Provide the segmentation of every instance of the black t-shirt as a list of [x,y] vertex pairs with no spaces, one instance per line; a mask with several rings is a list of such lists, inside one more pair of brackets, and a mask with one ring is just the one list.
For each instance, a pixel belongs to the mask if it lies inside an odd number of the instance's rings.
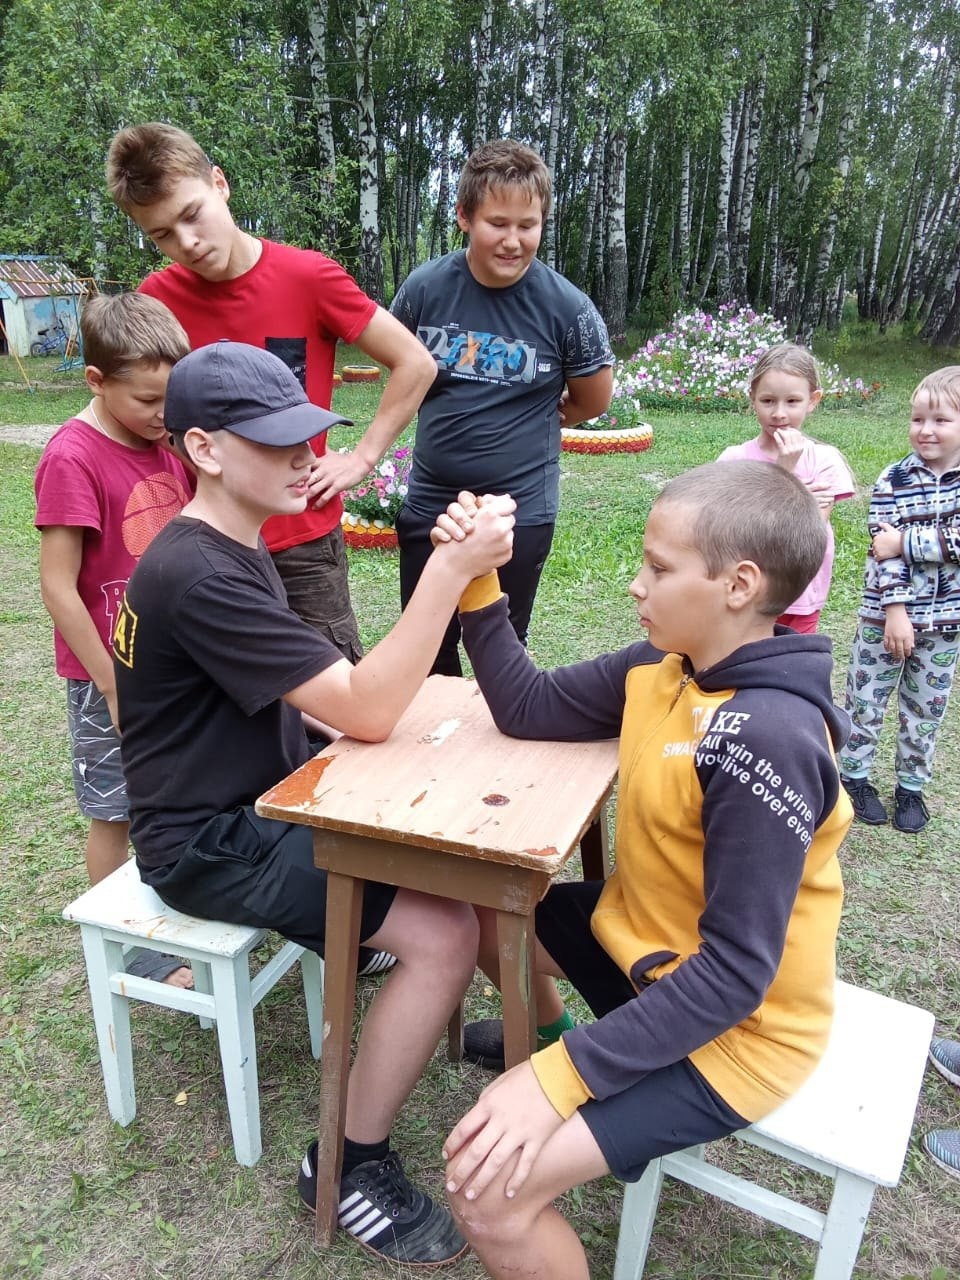
[[326,639],[289,610],[282,584],[265,546],[247,548],[199,521],[180,516],[168,524],[147,549],[130,579],[115,631],[114,654],[122,738],[121,746],[134,849],[145,866],[161,866],[177,861],[187,841],[214,815],[254,801],[259,795],[305,761],[309,753],[300,713],[281,700],[284,695],[343,657]]

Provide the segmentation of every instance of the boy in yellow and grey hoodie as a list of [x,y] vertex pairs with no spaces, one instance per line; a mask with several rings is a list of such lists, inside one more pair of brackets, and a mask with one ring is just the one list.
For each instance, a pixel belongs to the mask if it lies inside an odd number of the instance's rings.
[[[650,1158],[725,1135],[771,1112],[807,1078],[824,1050],[832,1019],[835,943],[843,894],[837,851],[853,816],[833,757],[849,728],[832,701],[830,640],[774,626],[776,617],[801,591],[823,560],[825,533],[815,500],[791,475],[763,464],[740,462],[702,466],[668,484],[649,513],[641,568],[630,589],[650,641],[552,672],[539,672],[513,634],[495,576],[471,585],[460,604],[464,642],[495,721],[510,736],[584,741],[620,736],[620,778],[615,870],[605,884],[571,883],[553,887],[537,910],[537,969],[572,981],[597,1016],[493,1082],[446,1140],[447,1189],[458,1224],[493,1278],[583,1280],[589,1273],[583,1246],[552,1202],[572,1186],[610,1171],[624,1180],[637,1180]],[[436,538],[469,536],[473,499],[466,493],[441,521]]]

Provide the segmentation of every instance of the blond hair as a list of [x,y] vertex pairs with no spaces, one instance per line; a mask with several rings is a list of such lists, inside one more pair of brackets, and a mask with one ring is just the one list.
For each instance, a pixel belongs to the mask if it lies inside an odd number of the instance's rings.
[[121,129],[111,141],[105,166],[107,187],[113,200],[127,213],[135,206],[148,206],[170,195],[177,183],[183,179],[201,178],[208,183],[212,183],[212,164],[200,146],[190,134],[175,126],[162,122],[150,122]]
[[710,579],[718,576],[726,566],[746,559],[754,562],[765,576],[766,590],[757,610],[763,615],[778,617],[801,595],[821,565],[827,548],[826,526],[816,501],[804,484],[782,468],[761,462],[734,461],[701,465],[672,480],[664,488],[654,504],[682,504],[691,514],[690,528],[694,547],[703,559]]
[[457,194],[457,206],[466,218],[472,217],[492,189],[506,187],[518,188],[532,200],[539,197],[543,219],[548,216],[552,199],[552,185],[549,171],[540,156],[531,148],[509,139],[486,142],[470,155],[460,177]]
[[135,365],[142,362],[154,367],[163,363],[173,365],[190,351],[189,339],[181,324],[166,306],[154,298],[138,293],[125,293],[113,296],[99,295],[89,300],[84,307],[80,322],[85,364],[95,366],[105,378],[125,378],[130,376]]
[[953,410],[960,412],[960,365],[950,365],[941,368],[927,375],[917,386],[911,397],[911,404],[922,394],[926,395],[934,409],[944,400]]
[[777,371],[805,378],[812,393],[821,389],[821,385],[818,365],[812,353],[806,348],[793,343],[781,343],[767,349],[758,359],[752,370],[749,386],[749,393],[752,399],[760,379],[768,372]]

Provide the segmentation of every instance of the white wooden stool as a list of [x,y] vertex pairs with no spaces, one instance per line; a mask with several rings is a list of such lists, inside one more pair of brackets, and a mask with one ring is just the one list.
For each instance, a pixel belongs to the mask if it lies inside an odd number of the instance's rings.
[[642,1276],[664,1176],[668,1175],[818,1242],[819,1248],[814,1280],[848,1280],[853,1271],[876,1186],[896,1186],[903,1167],[935,1017],[922,1009],[837,981],[835,1016],[828,1047],[817,1069],[793,1097],[761,1121],[732,1136],[834,1179],[831,1202],[826,1214],[706,1162],[703,1145],[665,1156],[650,1163],[640,1181],[626,1187],[613,1280],[638,1280]]
[[[321,1055],[323,1014],[323,964],[319,956],[290,941],[250,979],[250,954],[267,936],[263,929],[204,920],[181,914],[168,906],[140,878],[132,858],[125,865],[87,891],[63,911],[64,917],[80,925],[109,1113],[123,1127],[133,1122],[136,1110],[128,1000],[137,999],[199,1016],[204,1027],[216,1023],[235,1154],[240,1165],[253,1166],[262,1153],[256,1050],[253,1009],[295,962],[300,960],[312,1053],[317,1060]],[[124,972],[124,950],[133,946],[174,954],[192,966],[195,989],[190,991]]]

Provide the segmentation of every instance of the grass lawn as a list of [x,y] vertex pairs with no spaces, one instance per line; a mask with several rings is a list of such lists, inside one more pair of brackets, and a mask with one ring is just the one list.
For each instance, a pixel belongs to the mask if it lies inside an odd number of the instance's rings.
[[[47,376],[53,361],[26,361],[38,390],[19,389],[13,361],[0,362],[0,652],[4,747],[0,776],[0,1197],[0,1277],[42,1276],[50,1280],[319,1280],[356,1280],[408,1273],[379,1263],[341,1236],[327,1254],[314,1250],[308,1218],[297,1211],[296,1170],[316,1120],[318,1067],[310,1057],[297,974],[288,976],[256,1014],[265,1155],[254,1170],[241,1169],[233,1160],[215,1038],[179,1014],[133,1006],[139,1115],[126,1131],[108,1121],[77,929],[61,921],[61,908],[84,888],[83,825],[75,810],[69,771],[62,684],[54,674],[51,631],[37,588],[32,479],[39,448],[4,442],[3,424],[58,423],[86,401],[79,375]],[[953,703],[941,736],[935,782],[927,794],[933,820],[919,838],[855,825],[841,853],[848,893],[838,953],[841,977],[936,1011],[940,1033],[960,1037],[960,847],[958,703]],[[563,454],[562,513],[534,616],[530,649],[549,666],[618,646],[635,637],[637,620],[625,588],[636,569],[646,511],[664,480],[754,433],[747,415],[654,414],[655,446],[644,454],[597,457]],[[860,592],[868,489],[883,466],[905,452],[909,393],[921,375],[947,358],[896,338],[857,330],[821,352],[856,377],[884,382],[885,390],[860,409],[818,411],[810,429],[845,451],[860,485],[859,497],[836,510],[837,556],[833,590],[821,627],[835,639],[839,696]],[[924,1128],[960,1125],[960,1093],[930,1070],[900,1187],[877,1193],[856,1275],[864,1280],[959,1280],[960,1183],[944,1176],[918,1149]],[[646,1274],[684,1280],[805,1280],[813,1271],[814,1246],[687,1188],[666,1184]],[[393,1136],[412,1173],[438,1192],[441,1139],[488,1079],[478,1069],[448,1064],[440,1051],[401,1117]],[[396,553],[353,552],[351,586],[366,645],[374,643],[398,615]],[[621,1189],[609,1178],[567,1197],[566,1208],[585,1242],[596,1278],[612,1276]],[[378,390],[363,385],[338,389],[335,406],[360,424],[338,432],[333,444],[348,444],[373,411]],[[719,1158],[746,1170],[766,1157],[725,1143]],[[876,779],[884,796],[892,792],[892,744],[888,733]],[[468,1017],[492,1012],[491,993],[478,982],[469,998]],[[443,1272],[453,1280],[478,1280],[482,1268],[471,1256]],[[783,1184],[825,1184],[790,1167]],[[883,1062],[863,1061],[863,1071],[883,1071]]]

